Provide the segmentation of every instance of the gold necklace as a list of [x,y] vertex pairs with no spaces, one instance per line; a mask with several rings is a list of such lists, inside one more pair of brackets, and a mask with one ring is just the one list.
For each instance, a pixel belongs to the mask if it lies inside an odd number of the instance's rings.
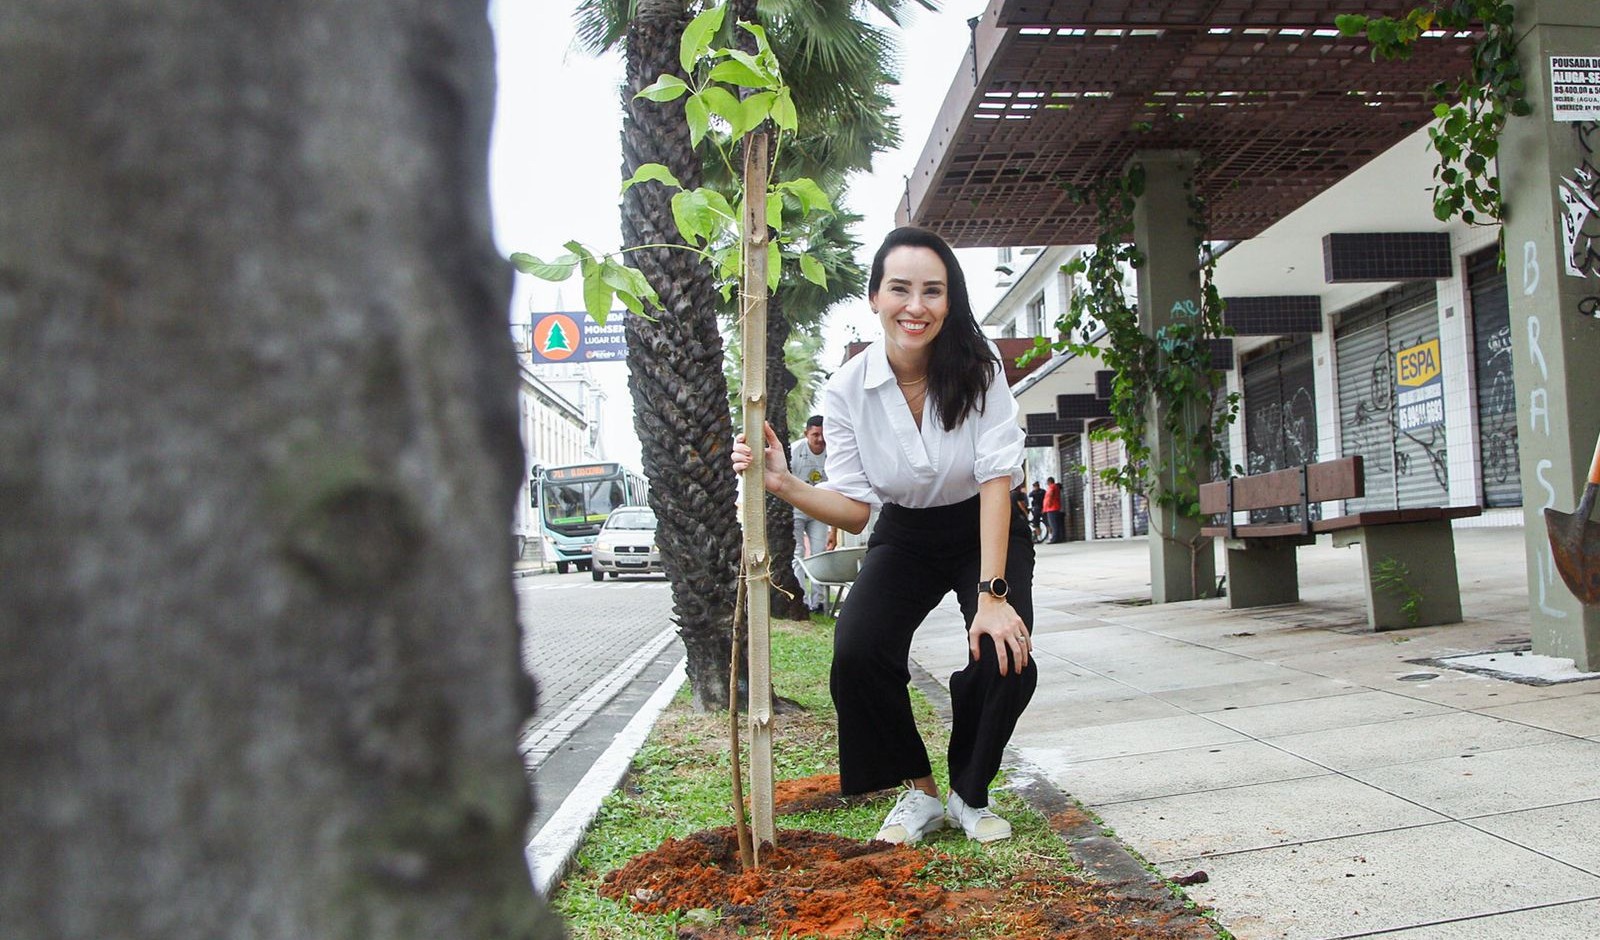
[[926,381],[928,375],[924,374],[923,376],[915,380],[908,382],[903,382],[897,379],[896,378],[897,385],[903,388],[913,387]]

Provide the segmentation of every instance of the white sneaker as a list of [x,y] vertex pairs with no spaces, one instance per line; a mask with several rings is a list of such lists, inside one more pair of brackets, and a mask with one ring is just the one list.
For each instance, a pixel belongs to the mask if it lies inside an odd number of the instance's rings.
[[895,844],[909,844],[918,842],[929,832],[943,828],[945,821],[945,813],[938,798],[927,794],[915,788],[909,788],[901,794],[875,837],[879,841]]
[[949,795],[946,812],[947,824],[952,828],[961,828],[969,838],[984,843],[1006,839],[1012,835],[1011,824],[991,811],[988,807],[970,808],[953,789]]

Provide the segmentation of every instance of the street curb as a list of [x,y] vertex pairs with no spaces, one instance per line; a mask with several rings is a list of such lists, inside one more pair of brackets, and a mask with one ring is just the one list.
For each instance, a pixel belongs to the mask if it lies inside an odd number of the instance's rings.
[[[1107,834],[1085,806],[1061,790],[1008,747],[1004,764],[1011,778],[1008,788],[1047,820],[1048,825],[1064,842],[1074,860],[1091,880],[1129,897],[1150,903],[1172,919],[1163,921],[1165,927],[1184,930],[1192,940],[1216,940],[1218,933],[1216,926],[1185,905],[1166,880],[1150,871],[1123,843]],[[923,693],[946,726],[952,721],[948,689],[913,659],[909,663],[913,684]]]
[[540,896],[548,898],[552,890],[566,873],[595,818],[605,797],[616,789],[631,766],[632,759],[644,742],[658,717],[671,701],[686,680],[686,659],[680,659],[673,670],[584,775],[569,796],[527,845],[525,854],[535,889]]

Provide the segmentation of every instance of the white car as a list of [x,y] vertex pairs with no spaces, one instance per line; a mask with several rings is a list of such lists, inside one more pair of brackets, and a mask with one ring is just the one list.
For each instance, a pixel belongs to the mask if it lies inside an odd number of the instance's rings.
[[591,574],[594,581],[601,581],[607,573],[614,579],[625,573],[648,574],[660,574],[664,572],[655,538],[657,519],[653,510],[645,506],[623,506],[612,511],[595,539],[591,564]]

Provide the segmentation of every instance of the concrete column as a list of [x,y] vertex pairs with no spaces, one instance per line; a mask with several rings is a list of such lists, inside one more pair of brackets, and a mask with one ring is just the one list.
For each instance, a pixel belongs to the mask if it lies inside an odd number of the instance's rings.
[[1591,0],[1517,0],[1518,56],[1523,68],[1532,115],[1510,118],[1501,144],[1499,166],[1502,188],[1509,210],[1504,232],[1512,330],[1532,637],[1535,653],[1572,659],[1580,670],[1600,671],[1600,610],[1584,607],[1573,597],[1555,570],[1542,511],[1548,507],[1571,513],[1582,490],[1600,426],[1600,386],[1594,379],[1600,356],[1600,214],[1584,206],[1600,189],[1592,175],[1600,160],[1600,130],[1595,123],[1557,121],[1552,102],[1551,57],[1600,55],[1600,5]]
[[[1134,242],[1146,261],[1137,273],[1139,315],[1142,331],[1151,336],[1172,320],[1172,310],[1181,303],[1199,304],[1196,233],[1189,223],[1188,187],[1196,164],[1196,155],[1186,152],[1143,152],[1134,158],[1145,170],[1144,194],[1137,200],[1134,216]],[[1215,553],[1210,539],[1198,537],[1199,520],[1182,517],[1151,500],[1149,545],[1153,602],[1162,603],[1213,595],[1215,582]],[[1171,439],[1156,432],[1164,405],[1152,402],[1150,422],[1153,470],[1161,486],[1170,486]],[[1192,557],[1190,544],[1198,548]]]

